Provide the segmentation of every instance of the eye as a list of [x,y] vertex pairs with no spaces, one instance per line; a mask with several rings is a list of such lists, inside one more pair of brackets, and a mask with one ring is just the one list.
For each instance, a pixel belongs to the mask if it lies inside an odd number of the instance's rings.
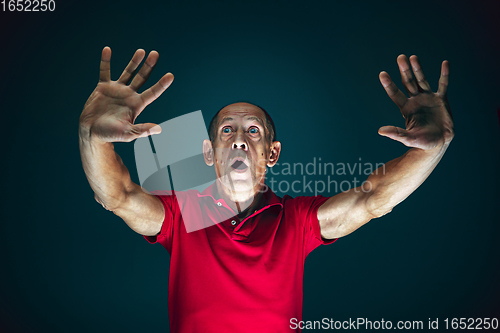
[[249,129],[249,133],[253,134],[257,134],[259,132],[258,128],[254,127],[253,127]]
[[231,129],[232,128],[226,127],[222,129],[222,133],[227,134],[231,133]]

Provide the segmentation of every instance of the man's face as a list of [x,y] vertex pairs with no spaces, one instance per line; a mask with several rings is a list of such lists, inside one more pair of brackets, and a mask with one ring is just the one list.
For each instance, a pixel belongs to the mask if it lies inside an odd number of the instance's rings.
[[273,166],[276,162],[279,155],[279,142],[269,142],[265,114],[261,109],[254,105],[246,103],[235,103],[226,107],[219,112],[217,122],[216,133],[213,144],[214,151],[213,160],[218,180],[224,187],[224,191],[236,201],[243,202],[251,199],[264,188],[266,166]]

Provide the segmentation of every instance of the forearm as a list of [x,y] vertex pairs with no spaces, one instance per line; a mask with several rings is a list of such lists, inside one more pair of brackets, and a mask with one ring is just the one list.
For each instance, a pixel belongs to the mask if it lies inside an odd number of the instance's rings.
[[371,174],[364,185],[364,189],[369,194],[366,203],[368,212],[375,217],[383,216],[392,210],[392,208],[408,197],[414,191],[421,185],[434,169],[441,159],[445,152],[449,144],[445,144],[430,150],[425,150],[417,148],[411,148],[402,156],[389,162]]
[[79,142],[80,152],[83,168],[90,185],[94,192],[96,200],[102,204],[107,209],[113,211],[117,209],[125,200],[129,189],[131,189],[132,182],[128,171],[118,154],[114,151],[114,147],[113,143],[101,141],[90,136],[88,130],[81,126],[79,127]]

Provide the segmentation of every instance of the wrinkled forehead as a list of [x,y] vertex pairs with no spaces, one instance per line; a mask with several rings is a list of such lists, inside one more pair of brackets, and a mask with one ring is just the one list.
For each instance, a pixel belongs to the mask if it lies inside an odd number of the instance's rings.
[[219,124],[226,119],[230,119],[234,121],[243,121],[249,119],[257,120],[264,126],[266,118],[264,112],[258,107],[254,105],[247,103],[236,103],[227,106],[220,111],[218,117],[218,122]]

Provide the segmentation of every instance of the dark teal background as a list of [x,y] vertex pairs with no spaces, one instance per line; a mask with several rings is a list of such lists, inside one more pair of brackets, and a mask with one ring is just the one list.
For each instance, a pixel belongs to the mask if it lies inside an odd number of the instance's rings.
[[[112,78],[116,80],[137,47],[160,52],[160,60],[147,85],[151,85],[169,70],[176,76],[173,85],[140,115],[138,122],[161,122],[201,108],[207,124],[219,107],[238,100],[248,100],[264,107],[273,117],[284,149],[279,162],[308,163],[315,157],[331,163],[386,162],[403,154],[407,148],[376,133],[384,125],[405,126],[398,109],[387,96],[378,79],[379,72],[386,69],[401,88],[396,56],[418,54],[433,90],[437,89],[441,60],[448,59],[451,65],[449,98],[455,122],[456,135],[444,158],[426,182],[413,194],[385,217],[375,220],[331,246],[317,248],[306,260],[304,296],[304,320],[363,318],[388,321],[440,319],[440,329],[445,318],[500,317],[499,219],[499,81],[499,2],[388,2],[283,1],[108,1],[56,1],[55,13],[0,13],[1,61],[2,171],[0,321],[0,332],[119,332],[168,331],[167,297],[169,254],[159,245],[151,245],[128,228],[122,220],[95,202],[81,165],[78,147],[78,118],[85,102],[97,83],[100,53],[105,44],[112,48]],[[137,183],[132,143],[115,145],[117,150]]]

